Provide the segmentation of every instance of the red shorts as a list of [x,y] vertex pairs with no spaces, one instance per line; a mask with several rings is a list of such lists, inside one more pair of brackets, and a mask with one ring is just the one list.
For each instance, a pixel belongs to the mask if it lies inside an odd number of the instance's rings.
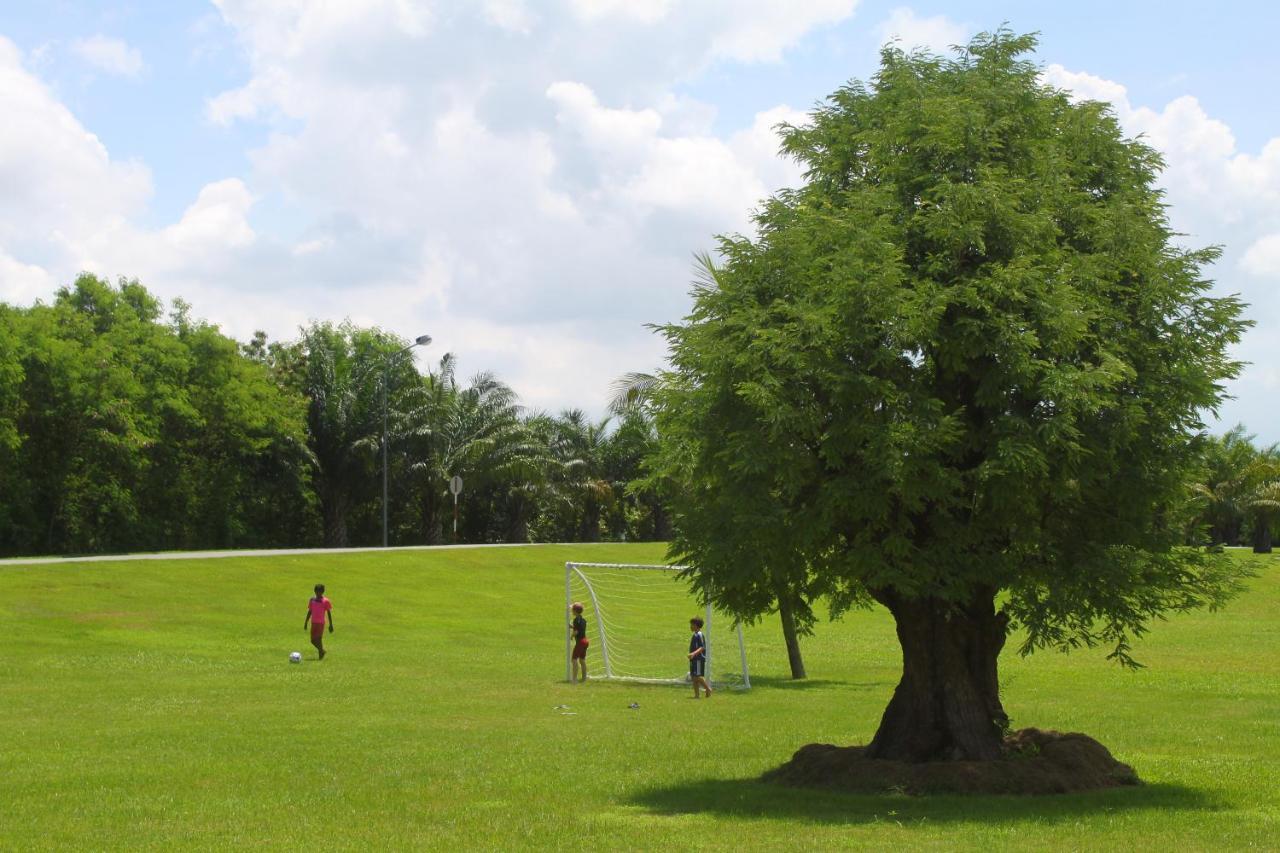
[[571,655],[571,659],[585,659],[590,640],[584,638],[577,641]]
[[318,642],[322,640],[325,626],[324,622],[311,624],[311,639],[313,643]]

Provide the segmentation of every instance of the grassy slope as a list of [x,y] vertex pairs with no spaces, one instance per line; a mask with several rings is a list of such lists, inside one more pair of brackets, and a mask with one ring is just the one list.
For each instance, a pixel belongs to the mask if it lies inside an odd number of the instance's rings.
[[[890,619],[882,612],[859,613],[819,630],[804,646],[811,681],[791,684],[775,619],[747,633],[756,690],[693,703],[684,689],[563,683],[563,560],[661,561],[661,546],[587,546],[0,567],[0,811],[0,849],[251,846],[268,848],[545,847],[560,845],[667,849],[691,843],[744,849],[884,847],[1075,849],[1268,847],[1280,844],[1280,684],[1275,676],[1280,655],[1280,559],[1265,563],[1249,594],[1221,612],[1179,616],[1156,626],[1137,651],[1150,668],[1131,674],[1104,662],[1100,652],[1004,659],[1003,685],[1014,724],[1089,732],[1150,783],[1139,789],[1055,798],[957,798],[855,797],[771,788],[751,780],[805,742],[866,742],[896,681],[898,660]],[[301,627],[305,599],[315,581],[327,582],[337,618],[328,661],[316,663]],[[688,613],[673,614],[672,654],[682,654]],[[285,662],[293,648],[308,652],[302,667]]]

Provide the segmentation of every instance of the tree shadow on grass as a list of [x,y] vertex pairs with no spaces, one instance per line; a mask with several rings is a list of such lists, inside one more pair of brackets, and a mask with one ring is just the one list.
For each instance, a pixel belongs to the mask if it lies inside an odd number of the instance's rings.
[[753,687],[766,687],[773,689],[802,691],[810,689],[825,688],[863,690],[875,689],[889,692],[897,681],[889,680],[865,682],[854,682],[824,679],[804,679],[798,680],[789,678],[772,676],[759,676],[751,675],[751,682]]
[[753,779],[723,780],[712,779],[647,790],[631,798],[630,803],[662,816],[709,814],[737,820],[784,819],[835,825],[857,825],[885,822],[932,824],[976,821],[998,823],[1075,821],[1083,816],[1104,816],[1137,811],[1217,810],[1228,807],[1201,791],[1171,784],[1152,784],[1073,794],[1038,796],[971,796],[949,795],[911,796],[899,794],[868,795],[773,785]]

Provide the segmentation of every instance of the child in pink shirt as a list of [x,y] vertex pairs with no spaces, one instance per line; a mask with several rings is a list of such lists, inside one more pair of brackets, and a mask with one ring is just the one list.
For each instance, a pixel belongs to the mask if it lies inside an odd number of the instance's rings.
[[324,596],[325,586],[318,583],[314,588],[315,596],[309,600],[307,612],[304,622],[304,630],[310,625],[311,644],[318,650],[319,659],[324,659],[326,652],[323,645],[323,637],[326,615],[328,616],[329,633],[333,633],[332,605],[329,599]]

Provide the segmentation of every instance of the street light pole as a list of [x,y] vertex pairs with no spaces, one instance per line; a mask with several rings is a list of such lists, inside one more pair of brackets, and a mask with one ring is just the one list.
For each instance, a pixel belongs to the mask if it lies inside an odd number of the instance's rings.
[[382,489],[382,545],[385,549],[389,545],[388,534],[388,442],[387,419],[387,403],[390,367],[391,360],[405,354],[415,347],[420,345],[424,346],[430,344],[432,340],[429,335],[421,335],[416,338],[414,343],[393,354],[384,357],[384,381],[382,385]]

